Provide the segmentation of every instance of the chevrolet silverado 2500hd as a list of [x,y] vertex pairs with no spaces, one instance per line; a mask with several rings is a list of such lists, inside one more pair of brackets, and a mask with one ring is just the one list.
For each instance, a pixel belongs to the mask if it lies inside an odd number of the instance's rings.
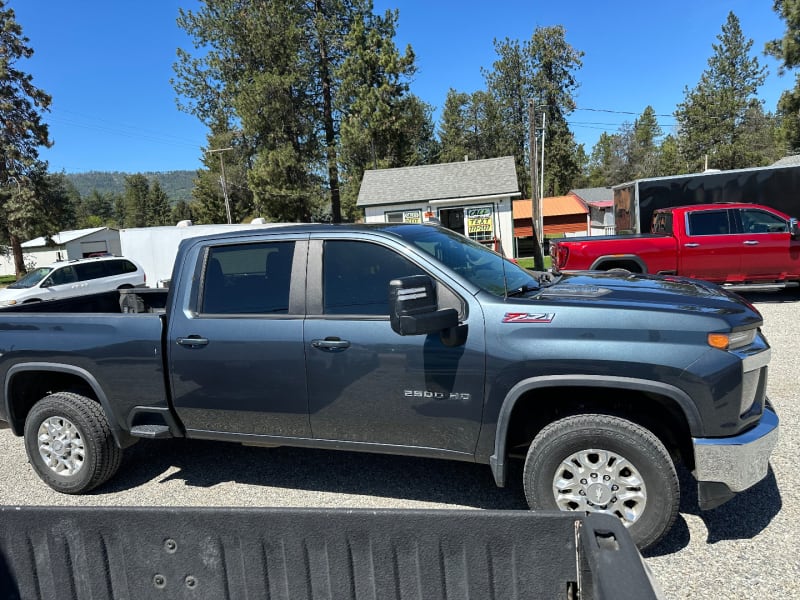
[[551,244],[550,250],[555,271],[626,269],[635,273],[674,274],[715,282],[738,290],[760,290],[796,287],[800,281],[800,231],[797,220],[766,206],[739,203],[683,206],[660,209],[653,213],[651,234],[570,238],[560,239]]
[[32,467],[49,486],[64,493],[83,493],[107,481],[119,467],[123,449],[140,438],[181,437],[273,446],[283,445],[402,454],[489,464],[497,485],[505,484],[510,459],[524,459],[524,489],[530,508],[607,513],[621,518],[640,548],[652,544],[670,528],[678,512],[679,488],[674,461],[682,460],[697,478],[700,508],[713,508],[765,477],[779,422],[765,394],[770,348],[759,329],[763,318],[749,303],[715,285],[679,278],[601,273],[556,276],[532,273],[458,234],[433,225],[297,225],[187,239],[179,246],[170,289],[128,292],[122,304],[97,297],[23,305],[0,310],[0,416],[24,442]]

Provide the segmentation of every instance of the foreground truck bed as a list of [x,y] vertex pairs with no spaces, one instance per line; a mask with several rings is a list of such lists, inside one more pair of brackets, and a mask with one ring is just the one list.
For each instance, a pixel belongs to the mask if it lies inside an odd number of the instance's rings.
[[269,509],[1,507],[0,512],[0,594],[4,599],[133,599],[155,598],[224,599],[254,598],[287,599],[373,599],[526,598],[572,600],[646,600],[659,597],[638,551],[621,522],[609,516],[517,511],[405,511]]

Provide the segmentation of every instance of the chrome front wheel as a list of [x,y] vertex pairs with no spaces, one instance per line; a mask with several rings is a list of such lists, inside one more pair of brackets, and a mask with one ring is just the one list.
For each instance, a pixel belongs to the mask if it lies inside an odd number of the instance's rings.
[[677,516],[680,490],[674,464],[669,453],[657,436],[642,426],[620,417],[602,414],[581,414],[565,417],[546,426],[536,435],[529,447],[523,475],[526,498],[531,509],[604,513],[616,516],[627,528],[639,548],[643,549],[655,543],[668,532]]
[[555,501],[559,509],[566,511],[576,511],[605,513],[617,516],[627,528],[637,521],[645,511],[647,503],[647,491],[644,479],[634,465],[620,454],[600,449],[588,449],[573,453],[564,460],[554,475],[552,488]]

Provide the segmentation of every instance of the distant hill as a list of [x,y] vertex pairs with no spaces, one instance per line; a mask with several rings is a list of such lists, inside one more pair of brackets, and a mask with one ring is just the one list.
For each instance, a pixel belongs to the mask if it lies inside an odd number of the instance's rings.
[[[98,171],[91,171],[83,173],[67,173],[66,176],[84,198],[94,190],[103,193],[123,194],[125,190],[125,177],[131,173]],[[192,199],[191,195],[196,175],[196,171],[181,170],[183,171],[153,172],[141,173],[151,181],[155,177],[173,205],[181,200],[188,202]]]

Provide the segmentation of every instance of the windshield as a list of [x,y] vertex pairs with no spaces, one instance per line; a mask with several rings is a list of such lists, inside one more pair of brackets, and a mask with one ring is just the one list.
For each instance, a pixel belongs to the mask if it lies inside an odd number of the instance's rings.
[[21,289],[34,287],[36,285],[46,277],[53,269],[49,267],[41,267],[30,272],[14,283],[9,285],[8,288],[13,289]]
[[425,225],[419,226],[402,226],[389,229],[419,249],[433,257],[481,289],[497,296],[515,295],[540,288],[537,278],[530,272],[480,244],[447,229]]

